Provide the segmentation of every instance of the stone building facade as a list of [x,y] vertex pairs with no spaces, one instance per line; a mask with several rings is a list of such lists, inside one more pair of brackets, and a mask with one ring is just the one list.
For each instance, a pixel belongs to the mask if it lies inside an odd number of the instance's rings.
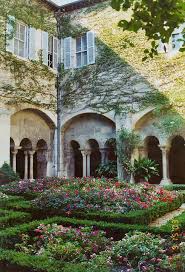
[[[149,43],[142,32],[136,33],[124,32],[116,26],[120,20],[129,15],[114,11],[107,1],[78,2],[66,3],[62,13],[62,48],[61,53],[63,65],[61,87],[64,91],[63,99],[65,107],[62,108],[61,145],[61,176],[84,176],[95,175],[95,170],[98,164],[103,164],[112,159],[111,150],[109,143],[109,139],[115,139],[118,131],[122,128],[139,133],[142,140],[140,145],[134,152],[133,157],[148,157],[157,161],[160,167],[160,174],[154,182],[166,184],[185,182],[185,144],[184,140],[185,132],[183,124],[185,105],[185,53],[179,52],[180,45],[178,39],[182,29],[175,30],[171,40],[164,51],[164,45],[160,44],[159,55],[153,59],[142,62],[144,48],[149,47]],[[55,109],[48,106],[56,103],[55,98],[55,70],[49,68],[50,78],[45,78],[42,68],[37,78],[37,84],[33,87],[38,89],[30,99],[33,103],[28,103],[25,99],[19,103],[2,103],[0,117],[0,130],[5,132],[0,134],[0,165],[5,161],[10,161],[13,168],[17,170],[22,178],[33,178],[56,174],[56,118]],[[9,82],[12,75],[8,67],[3,66],[0,83]],[[118,163],[118,175],[122,178],[122,170]],[[164,111],[165,107],[170,108],[170,112]],[[59,9],[55,6],[49,5],[54,10]],[[44,105],[39,105],[37,101],[42,101]],[[24,88],[29,84],[27,78]],[[32,81],[32,86],[36,83]]]

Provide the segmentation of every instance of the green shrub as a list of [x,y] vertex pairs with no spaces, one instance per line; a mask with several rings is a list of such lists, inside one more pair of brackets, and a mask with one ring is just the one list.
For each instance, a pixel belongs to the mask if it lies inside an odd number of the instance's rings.
[[[18,224],[26,222],[31,220],[31,215],[28,213],[23,212],[7,211],[8,210],[4,211],[4,215],[0,217],[0,229],[2,229],[9,226]],[[0,213],[2,213],[1,210]]]
[[100,164],[96,170],[96,174],[99,176],[109,178],[113,178],[117,176],[117,162],[115,161],[109,161],[109,162],[103,165]]
[[[153,234],[137,232],[133,232],[135,233],[130,233],[125,235],[125,236],[122,240],[117,242],[113,248],[113,259],[116,264],[123,264],[126,266],[131,265],[134,271],[152,271],[150,272],[159,271],[167,271],[162,269],[171,267],[165,251],[165,240],[161,239],[161,237],[154,236]],[[164,262],[165,264],[167,267],[164,267]]]
[[139,158],[138,160],[134,160],[133,173],[137,181],[144,181],[148,182],[151,178],[153,176],[159,175],[158,169],[159,167],[157,163],[155,161],[148,158]]
[[15,173],[11,167],[8,163],[4,162],[4,163],[0,169],[0,171],[4,176],[7,180],[8,181],[18,181],[19,179],[19,175]]

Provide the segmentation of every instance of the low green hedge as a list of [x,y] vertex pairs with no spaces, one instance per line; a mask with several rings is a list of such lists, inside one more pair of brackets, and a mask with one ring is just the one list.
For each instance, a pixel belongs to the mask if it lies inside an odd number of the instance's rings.
[[[181,194],[172,202],[159,202],[154,206],[146,209],[134,211],[129,212],[125,214],[97,211],[85,211],[87,212],[79,211],[72,211],[69,217],[75,218],[102,221],[118,223],[131,224],[148,225],[153,221],[169,212],[170,212],[180,207],[183,202],[184,204],[185,198],[185,194]],[[30,212],[34,219],[40,219],[48,217],[59,216],[66,216],[65,212],[57,209],[55,210],[40,210],[32,207],[31,203],[23,198],[19,199],[19,197],[16,202],[13,197],[13,201],[6,201],[0,206],[4,206],[7,210],[9,208],[17,211],[21,211]]]
[[[92,220],[118,223],[131,224],[147,225],[149,224],[153,221],[169,212],[173,211],[181,206],[185,199],[185,195],[184,194],[180,194],[173,202],[160,202],[155,205],[155,206],[145,209],[141,210],[131,211],[125,214],[108,212],[96,211],[92,212],[87,210],[86,212],[80,211],[75,211],[75,210],[71,212],[70,217]],[[35,210],[35,214],[36,213],[40,214],[42,211],[42,216],[54,216],[56,215],[65,216],[65,213],[62,211],[57,209],[55,210],[47,209],[49,210],[43,210],[44,209],[40,210],[41,211]],[[34,213],[33,209],[31,213]]]
[[33,269],[37,271],[57,272],[62,271],[61,269],[62,269],[60,262],[59,262],[52,260],[49,259],[45,257],[35,256],[28,255],[24,253],[11,250],[5,250],[0,248],[0,261],[7,262],[11,264],[17,265],[21,267],[29,269]]
[[[30,221],[32,217],[31,218],[31,214],[23,212],[18,212],[5,210],[4,212],[4,216],[1,216],[0,219],[0,229],[6,228],[6,227],[14,225],[19,224]],[[1,210],[0,212],[1,214]]]
[[164,186],[165,189],[171,191],[176,190],[174,191],[184,190],[185,192],[185,184],[171,184],[173,185]]
[[10,209],[18,211],[26,211],[30,212],[34,209],[30,208],[32,207],[30,201],[23,199],[25,198],[15,197],[10,198],[12,199],[5,200],[0,202],[0,206],[2,209],[2,207],[6,209]]
[[160,231],[163,233],[171,233],[173,224],[173,220],[177,220],[179,225],[179,227],[181,231],[185,230],[185,212],[183,212],[183,213],[175,217],[171,220],[169,221],[164,225],[160,227]]
[[3,263],[7,262],[11,264],[17,265],[21,268],[23,268],[28,269],[32,271],[39,272],[87,272],[87,270],[86,263],[78,263],[80,264],[74,263],[67,263],[47,258],[48,257],[38,256],[34,256],[26,254],[21,252],[17,252],[13,250],[5,250],[1,248],[0,249],[0,262],[4,262]]
[[[34,230],[38,225],[43,224],[51,224],[53,223],[62,224],[66,226],[75,226],[73,227],[82,226],[93,226],[99,229],[105,230],[107,234],[107,236],[111,237],[112,236],[117,239],[119,239],[123,237],[125,233],[136,230],[141,231],[151,231],[155,228],[150,228],[146,226],[138,225],[132,225],[120,223],[109,223],[101,221],[84,220],[72,218],[58,216],[58,217],[49,218],[44,220],[36,220],[29,223],[22,224],[15,227],[11,227],[1,231],[0,234],[0,247],[2,247],[11,246],[14,239],[18,239],[18,238],[20,234],[30,232]],[[159,230],[156,227],[155,231]]]
[[88,212],[84,213],[80,212],[78,213],[74,213],[74,215],[81,218],[85,218],[97,220],[113,222],[117,223],[134,224],[147,225],[156,219],[164,215],[168,212],[170,212],[180,207],[183,202],[181,199],[177,199],[171,203],[161,203],[163,202],[158,203],[154,206],[147,209],[140,210],[136,211],[132,211],[126,214],[118,214],[102,212]]

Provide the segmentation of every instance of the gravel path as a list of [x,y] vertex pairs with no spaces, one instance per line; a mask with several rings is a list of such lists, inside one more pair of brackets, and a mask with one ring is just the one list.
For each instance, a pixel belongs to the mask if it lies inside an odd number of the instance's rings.
[[181,207],[174,211],[168,213],[154,221],[150,224],[148,225],[151,227],[159,227],[166,224],[167,222],[171,220],[175,217],[183,213],[184,211],[185,213],[185,203],[181,205]]

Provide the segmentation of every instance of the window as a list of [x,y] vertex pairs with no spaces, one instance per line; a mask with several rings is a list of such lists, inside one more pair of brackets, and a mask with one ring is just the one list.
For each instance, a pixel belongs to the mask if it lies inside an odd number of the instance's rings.
[[182,47],[184,42],[183,41],[183,37],[182,33],[174,33],[176,34],[172,34],[172,49],[177,51]]
[[82,67],[87,65],[87,34],[86,34],[82,36],[77,38],[76,41],[76,67]]
[[48,39],[48,65],[50,68],[54,68],[57,69],[58,63],[58,39],[54,37],[50,36]]
[[16,26],[14,40],[14,54],[21,57],[25,57],[26,55],[27,38],[27,27],[24,25],[18,22],[17,21]]

